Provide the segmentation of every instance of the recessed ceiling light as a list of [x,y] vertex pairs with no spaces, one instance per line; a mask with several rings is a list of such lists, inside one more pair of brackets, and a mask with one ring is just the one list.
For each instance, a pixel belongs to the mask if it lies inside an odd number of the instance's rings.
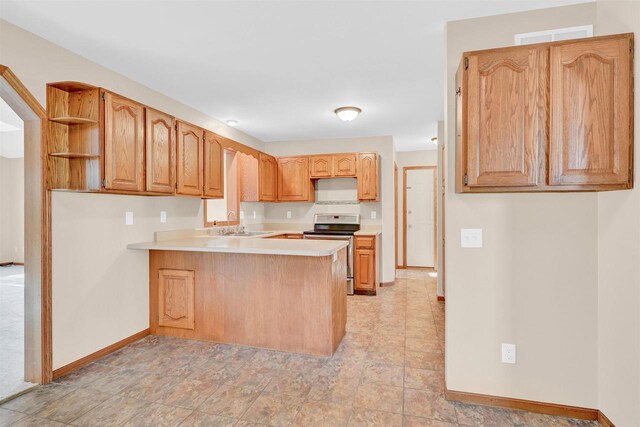
[[17,131],[21,129],[17,127],[8,123],[1,121],[0,122],[0,132]]
[[228,126],[234,127],[238,125],[238,121],[236,120],[227,120],[226,123]]
[[352,106],[347,106],[338,108],[333,112],[343,121],[348,122],[352,121],[357,118],[362,111],[360,108]]

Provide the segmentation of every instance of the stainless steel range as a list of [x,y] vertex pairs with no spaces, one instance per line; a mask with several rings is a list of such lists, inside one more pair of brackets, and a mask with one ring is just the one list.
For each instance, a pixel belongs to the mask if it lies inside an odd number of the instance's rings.
[[354,233],[360,230],[360,215],[356,214],[332,214],[326,213],[324,214],[314,214],[314,229],[304,232],[304,239],[327,240],[344,240],[348,241],[347,254],[347,295],[354,295],[354,277],[353,273],[354,259]]

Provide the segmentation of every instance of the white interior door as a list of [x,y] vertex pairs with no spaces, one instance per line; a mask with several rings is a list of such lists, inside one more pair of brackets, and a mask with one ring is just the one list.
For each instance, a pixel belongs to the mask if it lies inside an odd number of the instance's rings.
[[405,202],[406,210],[406,265],[413,267],[435,267],[435,220],[434,197],[435,169],[406,169],[406,198]]

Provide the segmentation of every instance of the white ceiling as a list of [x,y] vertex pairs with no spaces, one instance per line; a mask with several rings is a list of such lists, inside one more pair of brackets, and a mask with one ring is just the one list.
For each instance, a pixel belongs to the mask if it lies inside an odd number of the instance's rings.
[[[443,118],[444,25],[447,21],[583,2],[586,0],[353,1],[80,1],[0,1],[0,17],[221,120],[238,119],[238,128],[265,141],[392,135],[399,150],[434,148],[427,140],[436,135],[437,121]],[[335,107],[354,104],[364,110],[355,122],[343,123],[332,114]]]
[[20,158],[24,156],[24,145],[23,122],[20,118],[2,98],[0,98],[0,156],[8,158]]

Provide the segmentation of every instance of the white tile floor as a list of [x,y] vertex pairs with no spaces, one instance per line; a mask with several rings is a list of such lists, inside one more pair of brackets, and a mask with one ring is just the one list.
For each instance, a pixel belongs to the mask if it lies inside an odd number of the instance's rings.
[[0,267],[0,397],[0,401],[36,385],[24,381],[24,266],[11,266],[9,267]]

